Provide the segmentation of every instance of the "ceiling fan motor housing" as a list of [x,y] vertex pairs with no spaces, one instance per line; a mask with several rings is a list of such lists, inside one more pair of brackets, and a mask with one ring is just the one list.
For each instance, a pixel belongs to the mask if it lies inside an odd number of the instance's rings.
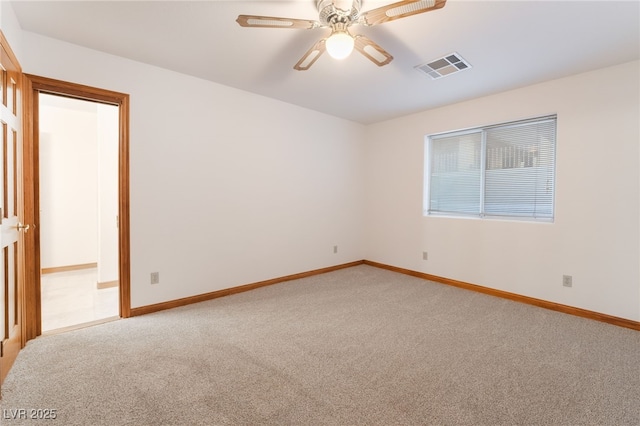
[[332,26],[336,24],[346,24],[348,25],[356,20],[361,8],[361,0],[316,0],[316,6],[319,12],[319,20],[323,25]]

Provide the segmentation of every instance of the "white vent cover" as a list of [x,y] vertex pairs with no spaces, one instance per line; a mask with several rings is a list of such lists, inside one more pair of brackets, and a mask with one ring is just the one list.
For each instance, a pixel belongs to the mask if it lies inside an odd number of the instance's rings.
[[415,69],[428,75],[434,80],[446,76],[471,68],[471,65],[458,54],[454,52],[441,58],[439,58],[423,64],[415,66]]

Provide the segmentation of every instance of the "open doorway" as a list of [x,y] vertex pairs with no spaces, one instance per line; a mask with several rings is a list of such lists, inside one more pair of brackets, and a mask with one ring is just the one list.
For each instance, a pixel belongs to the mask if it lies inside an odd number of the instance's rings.
[[46,332],[119,317],[118,245],[118,106],[44,93],[39,93],[39,110],[40,253],[41,267],[41,307],[42,331]]
[[40,94],[49,94],[73,99],[91,101],[101,104],[116,106],[118,111],[118,169],[117,180],[118,204],[117,223],[118,249],[117,254],[119,318],[128,318],[131,314],[130,287],[129,184],[129,94],[28,74],[24,74],[23,82],[24,116],[24,147],[22,155],[23,172],[21,181],[24,182],[24,223],[32,225],[33,232],[24,233],[24,277],[24,319],[23,343],[42,335],[41,253],[40,188],[40,123],[39,110]]

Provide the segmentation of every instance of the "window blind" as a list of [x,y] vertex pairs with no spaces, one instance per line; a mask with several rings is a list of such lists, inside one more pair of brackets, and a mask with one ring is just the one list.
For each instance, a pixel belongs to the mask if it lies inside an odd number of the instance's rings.
[[553,198],[555,147],[555,120],[544,120],[486,129],[486,144],[487,158],[485,176],[485,214],[507,216],[519,216],[547,218],[553,218]]
[[482,132],[473,132],[463,134],[439,137],[431,145],[430,183],[429,187],[430,201],[429,211],[466,214],[480,214],[481,179],[482,175],[481,164],[481,154]]
[[535,119],[433,136],[428,138],[427,155],[426,186],[428,194],[425,198],[425,214],[436,214],[519,217],[539,219],[553,219],[554,209],[556,116]]

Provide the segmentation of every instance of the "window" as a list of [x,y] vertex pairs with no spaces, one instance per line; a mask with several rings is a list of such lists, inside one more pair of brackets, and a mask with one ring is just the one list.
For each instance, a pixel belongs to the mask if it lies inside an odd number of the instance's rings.
[[424,205],[425,215],[472,216],[484,217],[488,216],[548,220],[553,220],[554,206],[556,115],[540,118],[429,136],[426,141],[425,192]]

